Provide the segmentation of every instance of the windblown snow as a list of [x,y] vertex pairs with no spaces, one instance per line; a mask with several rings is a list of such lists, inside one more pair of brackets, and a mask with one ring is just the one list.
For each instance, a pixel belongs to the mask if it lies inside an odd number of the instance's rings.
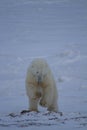
[[[76,130],[78,129],[83,130],[87,130],[87,70],[86,72],[87,64],[87,0],[80,1],[82,0],[1,0],[0,3],[0,130],[5,129],[7,130],[12,129],[43,129],[41,130],[48,129],[58,129],[66,130],[64,129],[71,130]],[[58,88],[59,99],[58,103],[59,105],[59,109],[62,113],[62,115],[59,113],[50,113],[45,109],[41,107],[39,108],[40,112],[32,112],[24,114],[19,113],[23,110],[28,110],[28,101],[25,90],[25,79],[27,68],[32,60],[38,57],[42,57],[46,59],[50,66],[55,77]]]

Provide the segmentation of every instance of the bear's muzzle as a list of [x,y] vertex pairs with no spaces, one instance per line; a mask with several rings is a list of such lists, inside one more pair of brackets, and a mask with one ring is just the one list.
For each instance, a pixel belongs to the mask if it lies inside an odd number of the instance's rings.
[[42,83],[42,77],[40,76],[38,76],[38,82],[37,80],[38,84],[40,84]]

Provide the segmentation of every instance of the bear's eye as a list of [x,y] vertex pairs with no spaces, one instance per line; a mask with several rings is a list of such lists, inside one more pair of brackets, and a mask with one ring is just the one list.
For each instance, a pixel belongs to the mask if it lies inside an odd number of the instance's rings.
[[40,72],[37,71],[36,73],[38,74]]

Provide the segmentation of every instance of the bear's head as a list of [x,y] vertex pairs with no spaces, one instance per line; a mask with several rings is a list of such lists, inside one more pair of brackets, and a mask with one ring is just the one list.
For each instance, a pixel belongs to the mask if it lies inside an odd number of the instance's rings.
[[31,72],[36,82],[39,84],[43,83],[46,78],[46,77],[48,73],[48,68],[47,70],[48,66],[47,68],[47,63],[44,61],[40,59],[36,60],[34,60],[31,65]]

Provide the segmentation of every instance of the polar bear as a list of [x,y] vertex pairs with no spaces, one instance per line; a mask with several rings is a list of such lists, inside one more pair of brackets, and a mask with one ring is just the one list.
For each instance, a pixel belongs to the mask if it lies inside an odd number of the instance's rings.
[[33,60],[30,65],[27,71],[26,79],[25,84],[26,82],[26,91],[29,101],[29,111],[38,111],[38,104],[42,106],[47,108],[48,111],[51,111],[58,112],[58,106],[57,102],[58,96],[56,85],[53,75],[50,68],[47,63],[45,59],[41,58],[37,58]]

